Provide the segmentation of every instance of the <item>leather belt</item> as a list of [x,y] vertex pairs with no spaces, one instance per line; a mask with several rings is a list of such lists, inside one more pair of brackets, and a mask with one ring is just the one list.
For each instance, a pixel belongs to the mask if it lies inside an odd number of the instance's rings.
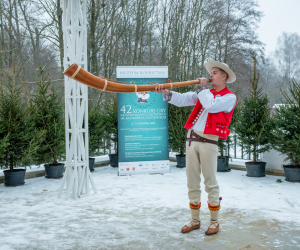
[[186,141],[192,142],[191,141],[201,142],[208,143],[216,145],[218,145],[218,141],[207,139],[203,137],[200,136],[193,131],[192,130],[191,135],[197,138],[186,138]]

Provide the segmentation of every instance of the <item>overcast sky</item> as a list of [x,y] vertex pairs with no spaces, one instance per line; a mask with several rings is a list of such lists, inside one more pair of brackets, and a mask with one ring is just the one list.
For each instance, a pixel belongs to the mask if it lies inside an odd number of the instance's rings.
[[265,43],[266,55],[269,55],[269,52],[274,51],[276,46],[277,38],[283,31],[295,33],[296,31],[300,36],[300,0],[258,0],[260,7],[264,14],[264,17],[262,18],[258,32],[259,37],[262,42]]

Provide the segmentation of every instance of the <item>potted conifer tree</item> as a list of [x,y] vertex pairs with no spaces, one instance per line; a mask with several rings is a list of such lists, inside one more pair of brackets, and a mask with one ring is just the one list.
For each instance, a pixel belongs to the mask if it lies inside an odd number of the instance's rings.
[[114,154],[110,154],[109,157],[110,161],[110,165],[113,167],[118,167],[118,114],[117,99],[117,95],[115,94],[111,94],[107,100],[103,103],[103,121],[105,129],[105,138],[109,141],[113,141],[113,142],[116,146],[116,151]]
[[219,153],[217,165],[217,171],[220,172],[228,172],[230,171],[229,166],[229,160],[230,156],[229,154],[230,148],[233,144],[233,136],[231,135],[234,131],[235,133],[235,125],[236,125],[239,118],[239,103],[238,103],[234,111],[230,125],[230,129],[231,133],[230,136],[228,136],[226,141],[222,140],[218,140],[218,149]]
[[229,171],[229,153],[231,141],[231,137],[229,136],[228,136],[226,141],[222,140],[218,140],[218,148],[219,154],[217,164],[217,171],[220,172],[225,172]]
[[240,113],[239,120],[236,126],[236,132],[238,135],[239,139],[246,149],[246,153],[251,153],[253,157],[253,162],[246,162],[247,176],[252,177],[261,177],[265,176],[265,171],[266,163],[257,161],[259,154],[268,151],[270,148],[270,129],[271,131],[270,122],[270,109],[268,105],[269,103],[267,96],[261,91],[263,91],[262,87],[258,89],[258,85],[259,75],[256,71],[256,65],[257,63],[255,54],[253,54],[254,66],[253,73],[253,77],[250,77],[250,81],[253,89],[249,90],[249,96],[244,99],[241,108]]
[[[24,185],[25,174],[27,166],[33,165],[33,157],[39,146],[40,142],[44,139],[43,132],[38,130],[34,127],[33,118],[29,110],[24,88],[21,84],[19,75],[21,71],[17,71],[15,66],[11,72],[6,71],[6,76],[1,77],[0,94],[0,136],[2,143],[2,155],[0,163],[1,167],[8,167],[8,170],[4,170],[5,182],[5,186],[17,186]],[[20,167],[25,167],[25,168],[18,168]]]
[[[189,107],[178,107],[174,105],[170,104],[168,106],[168,116],[169,138],[169,146],[172,151],[175,152],[180,153],[176,155],[177,164],[176,167],[182,168],[186,166],[186,157],[185,153],[186,147],[186,141],[187,131],[184,127],[185,124],[193,108],[193,106]],[[182,87],[175,90],[181,93],[187,92],[192,90],[192,87]]]
[[65,131],[63,110],[64,106],[63,107],[62,99],[57,90],[54,86],[50,87],[52,81],[45,74],[44,70],[40,67],[40,79],[36,83],[36,94],[33,95],[31,109],[34,118],[33,121],[37,129],[45,132],[45,138],[40,145],[40,147],[37,152],[36,158],[37,164],[44,164],[45,170],[45,178],[63,178],[64,164],[60,162],[65,154]]
[[[102,139],[104,136],[104,129],[105,131],[104,123],[101,110],[99,105],[90,103],[89,106],[88,114],[89,134],[89,155],[92,156],[99,147],[101,147],[102,143]],[[91,172],[95,171],[94,170],[94,166],[95,158],[91,157],[89,159],[89,167]]]
[[275,112],[272,117],[272,134],[273,136],[271,142],[272,147],[283,155],[285,156],[285,160],[289,162],[288,164],[283,166],[285,174],[286,180],[292,182],[300,182],[300,85],[294,80],[293,80],[288,93],[282,91],[285,98],[285,103],[275,109]]

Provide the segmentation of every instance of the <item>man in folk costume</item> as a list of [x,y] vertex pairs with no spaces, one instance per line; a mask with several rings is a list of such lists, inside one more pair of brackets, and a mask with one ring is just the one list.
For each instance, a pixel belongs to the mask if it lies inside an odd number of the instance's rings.
[[181,232],[186,233],[200,228],[200,210],[201,204],[200,175],[202,171],[204,179],[205,190],[208,194],[208,207],[210,211],[211,221],[208,229],[204,234],[209,235],[218,233],[219,229],[218,215],[220,207],[219,186],[216,178],[217,166],[218,148],[217,143],[218,139],[226,140],[230,132],[228,128],[237,102],[237,96],[226,87],[226,83],[231,83],[235,81],[236,77],[233,71],[224,63],[213,61],[208,61],[205,66],[209,73],[212,80],[211,84],[214,88],[210,90],[207,88],[208,79],[199,77],[200,83],[199,89],[195,92],[188,92],[183,94],[167,90],[163,90],[161,85],[156,87],[155,91],[163,94],[163,100],[180,107],[187,106],[195,106],[185,125],[188,130],[186,146],[186,169],[188,192],[188,196],[190,201],[191,221],[181,228]]

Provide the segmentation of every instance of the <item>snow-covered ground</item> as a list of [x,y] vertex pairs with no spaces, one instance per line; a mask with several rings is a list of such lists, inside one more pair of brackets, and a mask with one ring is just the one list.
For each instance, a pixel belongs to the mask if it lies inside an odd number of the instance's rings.
[[[1,199],[0,214],[1,225],[0,230],[0,249],[123,249],[296,249],[300,249],[300,202],[299,197],[300,183],[288,183],[281,177],[268,175],[262,178],[252,178],[245,176],[246,172],[235,170],[225,173],[217,173],[222,198],[220,216],[220,231],[217,235],[209,236],[203,235],[209,224],[209,211],[206,204],[207,198],[206,192],[202,192],[201,228],[187,234],[181,234],[180,229],[190,218],[187,193],[185,169],[175,168],[176,162],[171,162],[171,173],[150,175],[117,176],[117,170],[109,166],[96,168],[92,175],[97,187],[98,193],[84,196],[77,200],[64,201],[57,198],[58,190],[62,179],[56,180],[42,177],[25,180],[25,186],[11,188],[0,184],[0,195]],[[282,183],[275,182],[281,178]]]

